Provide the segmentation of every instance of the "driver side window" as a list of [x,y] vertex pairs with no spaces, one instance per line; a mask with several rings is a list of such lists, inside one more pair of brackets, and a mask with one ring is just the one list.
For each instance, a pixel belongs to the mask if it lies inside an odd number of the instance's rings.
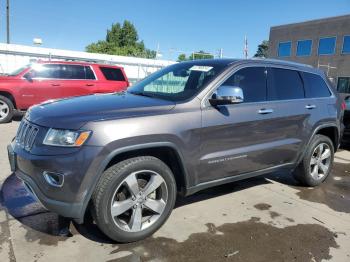
[[261,102],[266,101],[267,96],[266,73],[266,67],[248,67],[240,70],[235,73],[226,80],[221,86],[225,86],[240,87],[243,91],[244,98],[244,102]]
[[53,64],[35,64],[32,68],[32,70],[27,74],[30,74],[31,78],[36,78],[51,79],[55,79],[59,78],[59,65]]

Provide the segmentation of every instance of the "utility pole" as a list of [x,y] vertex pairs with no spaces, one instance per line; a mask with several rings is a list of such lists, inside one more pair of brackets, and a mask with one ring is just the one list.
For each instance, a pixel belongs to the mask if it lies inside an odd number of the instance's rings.
[[223,48],[220,48],[219,53],[219,58],[223,58]]
[[7,44],[10,44],[10,17],[9,10],[10,12],[9,0],[7,0],[6,8],[7,24]]
[[247,36],[245,36],[244,43],[244,51],[243,49],[245,59],[248,59],[248,43]]
[[327,68],[327,72],[326,73],[327,77],[329,77],[330,70],[333,69],[337,69],[337,67],[331,66],[331,65],[330,63],[326,64],[320,64],[319,59],[318,62],[318,68],[322,67],[326,67]]

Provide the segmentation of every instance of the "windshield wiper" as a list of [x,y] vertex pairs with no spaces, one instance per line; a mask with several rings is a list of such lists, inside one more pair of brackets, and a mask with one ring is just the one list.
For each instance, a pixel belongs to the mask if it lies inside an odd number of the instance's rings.
[[143,96],[148,97],[154,98],[155,96],[151,94],[142,92],[134,92],[128,91],[128,93],[135,95]]

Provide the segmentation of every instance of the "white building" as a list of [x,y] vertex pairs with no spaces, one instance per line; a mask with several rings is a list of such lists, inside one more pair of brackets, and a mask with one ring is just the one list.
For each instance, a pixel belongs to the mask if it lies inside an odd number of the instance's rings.
[[126,73],[129,79],[129,81],[134,82],[145,77],[150,74],[168,65],[175,63],[174,61],[161,60],[130,57],[111,55],[100,54],[66,50],[20,45],[0,43],[0,73],[8,73],[19,67],[38,60],[73,60],[84,61],[117,65],[124,67]]

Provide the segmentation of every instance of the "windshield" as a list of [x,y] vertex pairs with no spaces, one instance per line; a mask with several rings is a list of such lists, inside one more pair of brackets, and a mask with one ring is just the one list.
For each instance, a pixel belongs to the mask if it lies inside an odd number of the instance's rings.
[[16,76],[22,72],[24,70],[30,66],[31,65],[24,65],[26,66],[22,66],[7,74],[10,76]]
[[151,75],[128,89],[128,92],[133,94],[147,96],[155,97],[167,100],[176,101],[183,101],[188,99],[199,93],[204,87],[220,73],[222,72],[226,65],[217,63],[213,64],[209,62],[206,64],[202,62],[195,61],[193,62],[188,62],[175,64],[167,67]]

